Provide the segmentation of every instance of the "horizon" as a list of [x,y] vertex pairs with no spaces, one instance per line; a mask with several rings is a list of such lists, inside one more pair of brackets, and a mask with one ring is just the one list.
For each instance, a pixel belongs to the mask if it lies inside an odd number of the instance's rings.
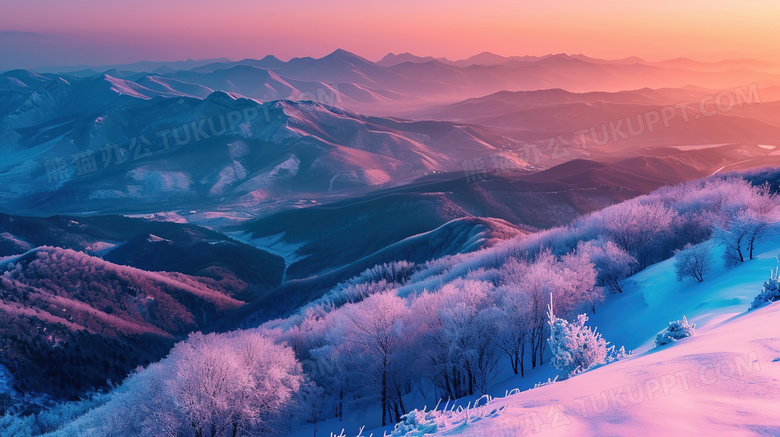
[[67,69],[62,72],[79,71],[76,69],[113,68],[145,63],[153,63],[168,64],[194,62],[192,63],[213,62],[236,63],[249,60],[261,60],[269,57],[277,59],[283,62],[288,62],[294,59],[321,59],[339,52],[343,51],[376,64],[389,56],[412,56],[418,58],[432,58],[436,61],[464,62],[479,56],[490,55],[506,58],[521,57],[532,57],[540,59],[556,56],[577,57],[584,57],[602,61],[622,61],[634,59],[638,62],[649,64],[659,64],[676,61],[691,61],[699,63],[716,63],[746,61],[756,61],[771,64],[775,67],[780,66],[780,63],[768,59],[755,57],[729,57],[706,59],[686,56],[682,56],[652,60],[639,56],[629,56],[618,58],[603,58],[584,53],[553,52],[541,54],[516,53],[512,54],[497,53],[489,50],[484,50],[464,57],[454,58],[432,54],[423,54],[400,51],[392,51],[378,57],[370,57],[339,47],[319,56],[292,56],[284,57],[271,53],[252,57],[238,58],[223,57],[207,58],[142,58],[126,62],[102,64],[93,63],[67,64],[52,64],[13,68],[4,68],[0,63],[0,73],[16,70],[45,70],[52,73],[59,68]]
[[373,61],[391,52],[461,59],[486,51],[503,56],[523,55],[538,56],[557,53],[581,53],[599,59],[619,59],[636,56],[652,62],[683,57],[703,61],[749,58],[776,62],[780,57],[780,49],[773,44],[779,32],[773,27],[780,17],[780,6],[766,0],[756,0],[735,7],[727,2],[696,0],[684,6],[668,1],[650,5],[625,5],[615,0],[607,0],[583,6],[572,0],[556,0],[540,5],[520,5],[500,0],[489,0],[476,5],[470,1],[444,2],[438,0],[421,4],[406,0],[392,4],[364,4],[350,0],[324,5],[311,0],[300,0],[293,11],[289,6],[233,1],[214,6],[202,0],[187,3],[177,0],[160,5],[147,0],[126,4],[81,0],[64,4],[48,0],[24,1],[2,0],[0,22],[0,69],[33,68],[66,65],[103,65],[126,64],[147,60],[159,62],[173,59],[258,58],[270,53],[281,59],[305,56],[320,58],[337,46]]

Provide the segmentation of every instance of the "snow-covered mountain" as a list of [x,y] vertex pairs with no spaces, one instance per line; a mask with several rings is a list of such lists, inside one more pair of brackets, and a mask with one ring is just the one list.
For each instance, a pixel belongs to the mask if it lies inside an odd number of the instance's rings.
[[[780,163],[780,105],[771,99],[780,83],[776,64],[757,62],[702,63],[683,59],[654,63],[637,58],[606,60],[577,55],[506,57],[486,52],[464,60],[390,54],[377,63],[341,49],[321,58],[259,59],[144,63],[57,73],[16,70],[0,74],[0,311],[0,408],[25,414],[0,417],[0,433],[104,434],[118,430],[132,434],[258,434],[265,427],[300,436],[362,424],[393,436],[523,434],[529,417],[532,431],[560,434],[630,433],[637,427],[668,434],[669,426],[651,419],[664,414],[683,421],[680,404],[704,405],[707,412],[691,414],[697,431],[776,433],[779,424],[761,397],[774,397],[776,338],[752,325],[773,322],[773,305],[739,316],[759,290],[776,256],[778,171],[755,168]],[[672,388],[669,376],[689,369],[701,379],[713,363],[771,370],[743,375],[623,408],[577,410],[579,401],[641,382],[644,395]],[[561,367],[572,347],[547,342],[553,328],[585,323],[584,312],[607,340],[635,351],[632,357],[605,348],[593,331],[578,330],[588,342],[587,363]],[[650,347],[658,331],[684,315],[698,327],[697,336],[660,348]],[[749,399],[749,411],[727,417],[724,412],[739,396]],[[568,379],[510,395],[511,388],[526,389],[557,374]],[[685,279],[685,269],[696,269],[696,282]],[[440,400],[455,407],[429,411]],[[721,413],[731,424],[711,423]],[[486,403],[482,393],[503,397]]]
[[[72,213],[83,211],[131,213],[227,209],[245,217],[258,214],[261,204],[267,212],[317,202],[335,200],[382,187],[397,186],[435,172],[477,172],[478,162],[522,172],[553,166],[570,159],[585,158],[608,161],[628,155],[647,155],[649,147],[694,147],[739,144],[742,168],[766,164],[774,144],[780,143],[780,128],[776,125],[777,104],[757,101],[711,118],[694,105],[685,116],[679,114],[664,129],[644,127],[645,118],[681,101],[694,101],[715,92],[697,88],[578,93],[557,89],[500,93],[409,113],[410,120],[366,115],[342,108],[356,102],[400,98],[407,77],[417,77],[414,87],[428,79],[473,89],[473,81],[484,82],[461,67],[434,62],[399,64],[389,69],[340,50],[322,59],[302,58],[284,62],[274,58],[210,65],[193,70],[119,78],[106,73],[85,77],[13,71],[0,75],[8,89],[0,90],[0,142],[4,158],[0,165],[0,198],[17,212]],[[641,134],[626,134],[627,124],[640,117]],[[538,62],[569,63],[569,57],[547,57]],[[590,139],[580,145],[574,133],[588,130]],[[714,151],[706,161],[714,162],[721,153]],[[569,146],[549,142],[561,137]],[[672,149],[662,149],[662,154],[677,153]],[[425,85],[428,95],[437,91]],[[292,96],[294,100],[272,100]]]
[[[316,99],[322,103],[331,103],[338,98],[338,106],[383,115],[394,114],[433,104],[452,103],[501,91],[524,91],[554,88],[563,88],[573,92],[612,91],[643,88],[683,87],[693,84],[706,88],[723,89],[760,82],[777,85],[780,81],[777,65],[764,62],[733,61],[709,64],[688,60],[673,60],[662,63],[650,63],[637,58],[618,60],[603,60],[580,55],[565,55],[503,57],[488,52],[454,62],[443,58],[419,57],[409,54],[389,55],[376,63],[347,51],[339,49],[321,58],[302,57],[283,61],[270,55],[260,59],[247,59],[235,62],[222,60],[201,65],[193,62],[171,63],[139,63],[126,66],[96,67],[79,72],[62,71],[73,77],[87,77],[98,73],[133,81],[166,83],[173,80],[179,87],[185,82],[190,93],[203,92],[202,88],[236,93],[244,97],[263,100],[284,99]],[[57,76],[46,70],[47,78]]]
[[0,258],[0,293],[2,297],[0,331],[4,347],[3,364],[10,369],[23,392],[63,399],[72,399],[105,386],[108,380],[120,380],[137,366],[159,359],[176,340],[184,338],[190,331],[203,329],[219,317],[243,304],[218,290],[217,281],[175,273],[151,272],[113,264],[73,250],[45,246],[33,249],[21,255]]
[[[121,198],[123,205],[168,202],[169,208],[198,209],[211,203],[229,204],[250,209],[266,199],[300,198],[307,195],[319,196],[332,192],[401,183],[434,171],[461,171],[464,159],[494,152],[503,139],[489,130],[443,122],[411,122],[366,116],[346,110],[309,101],[275,101],[261,104],[220,91],[209,94],[205,99],[186,97],[156,81],[157,88],[104,75],[85,79],[60,77],[37,89],[0,120],[0,130],[5,158],[0,167],[1,196],[21,210],[66,211],[84,210],[85,202],[100,210],[111,210]],[[144,212],[156,209],[140,207],[137,211],[120,207],[121,212]],[[521,159],[508,157],[518,168],[526,165]]]

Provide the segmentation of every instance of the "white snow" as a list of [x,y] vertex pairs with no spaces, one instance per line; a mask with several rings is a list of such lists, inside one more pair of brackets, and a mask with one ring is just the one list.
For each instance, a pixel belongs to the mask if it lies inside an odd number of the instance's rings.
[[105,74],[105,80],[111,84],[111,90],[119,94],[122,94],[141,99],[146,100],[150,99],[151,97],[141,93],[136,89],[143,89],[143,87],[133,82],[128,81],[121,79],[116,78]]
[[88,251],[97,255],[98,256],[102,256],[108,253],[121,244],[120,242],[106,241],[98,241],[91,244],[85,248]]
[[225,234],[239,241],[251,245],[269,253],[283,258],[285,262],[285,268],[282,283],[286,278],[286,272],[290,265],[309,256],[307,255],[301,255],[296,252],[307,243],[292,243],[285,241],[285,233],[278,234],[259,238],[252,238],[251,233],[243,232],[229,232]]
[[134,218],[142,218],[147,220],[164,222],[181,223],[179,224],[188,223],[188,220],[181,216],[179,213],[171,211],[163,211],[152,214],[126,214],[125,217]]
[[674,148],[683,151],[699,150],[720,147],[724,146],[729,144],[727,143],[720,143],[716,144],[705,144],[693,145],[689,145],[671,146]]
[[[759,250],[764,250],[754,258],[730,270],[723,269],[719,253],[712,256],[715,267],[710,275],[705,275],[703,284],[692,280],[676,281],[673,258],[651,266],[627,280],[622,294],[608,296],[606,301],[591,318],[591,324],[599,327],[599,331],[611,342],[639,352],[650,349],[656,334],[668,325],[668,321],[679,320],[684,316],[700,330],[708,328],[731,317],[745,312],[769,276],[770,270],[776,267],[780,253],[780,241],[774,240],[760,243]],[[615,317],[622,313],[627,317]]]
[[233,159],[239,158],[250,154],[251,152],[250,148],[243,141],[239,140],[228,144],[229,152],[229,157]]
[[143,184],[144,188],[150,192],[189,191],[192,182],[188,176],[182,172],[164,171],[158,171],[142,167],[133,170],[127,174],[132,180]]
[[293,177],[298,173],[301,162],[299,158],[295,155],[290,155],[286,160],[273,167],[271,170],[266,173],[260,174],[247,180],[236,188],[239,190],[252,191],[264,188],[281,178]]
[[231,185],[237,182],[244,180],[247,176],[247,171],[239,162],[234,160],[231,165],[228,165],[221,170],[218,176],[218,181],[213,186],[210,191],[210,195],[218,195],[223,194],[229,191]]

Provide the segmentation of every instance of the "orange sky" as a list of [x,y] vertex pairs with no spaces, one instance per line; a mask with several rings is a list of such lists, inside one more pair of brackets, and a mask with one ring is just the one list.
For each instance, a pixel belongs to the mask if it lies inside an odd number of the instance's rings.
[[100,52],[107,61],[168,60],[190,58],[225,57],[236,59],[274,54],[284,59],[294,56],[322,56],[340,47],[374,60],[389,52],[412,52],[416,54],[463,58],[484,51],[507,55],[565,53],[583,53],[594,57],[615,58],[635,55],[654,60],[683,56],[705,60],[728,57],[753,57],[780,62],[780,1],[656,0],[649,2],[606,0],[598,1],[576,0],[478,0],[398,0],[392,1],[348,0],[329,1],[321,0],[225,0],[217,2],[198,0],[0,0],[0,31],[21,31],[59,35],[61,41],[82,53]]

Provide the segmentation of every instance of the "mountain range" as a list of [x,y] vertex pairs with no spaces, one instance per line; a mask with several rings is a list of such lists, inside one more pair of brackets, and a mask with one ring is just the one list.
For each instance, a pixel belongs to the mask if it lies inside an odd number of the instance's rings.
[[[322,58],[215,60],[13,71],[0,74],[0,323],[1,364],[10,370],[22,391],[72,399],[121,379],[136,367],[161,359],[174,343],[194,331],[221,331],[289,314],[377,265],[399,262],[423,265],[431,261],[487,249],[509,239],[568,224],[579,217],[667,185],[719,173],[780,163],[780,102],[780,74],[776,65],[757,61],[695,62],[685,58],[653,64],[638,58],[604,60],[575,55],[503,57],[486,52],[461,61],[392,53],[376,63],[340,49]],[[673,118],[635,134],[614,125],[632,120],[649,123],[651,113]],[[750,100],[710,115],[716,96],[741,96]]]
[[[399,186],[436,172],[463,172],[467,178],[489,162],[521,173],[537,171],[575,158],[602,161],[649,154],[649,148],[714,146],[732,144],[747,151],[740,163],[769,155],[780,140],[779,104],[761,97],[772,95],[777,79],[772,64],[759,62],[740,64],[770,72],[732,69],[732,61],[712,64],[678,60],[655,64],[636,59],[609,61],[574,55],[506,58],[487,53],[459,62],[400,55],[376,63],[340,49],[322,58],[294,58],[286,62],[272,56],[235,62],[136,64],[131,69],[154,68],[159,71],[143,72],[116,69],[92,75],[39,73],[17,70],[0,74],[0,138],[4,158],[0,164],[0,197],[12,213],[104,213],[145,214],[166,211],[188,215],[192,210],[203,223],[242,220],[290,208],[335,201],[389,186]],[[733,98],[737,89],[751,100],[711,117],[696,103],[728,91]],[[673,120],[662,128],[650,128],[647,114],[661,112],[673,108]],[[723,90],[681,85],[695,83],[742,86]],[[647,88],[648,84],[676,84],[678,88]],[[690,102],[685,118],[679,106]],[[580,144],[576,132],[587,132]],[[635,91],[621,91],[636,83]]]

